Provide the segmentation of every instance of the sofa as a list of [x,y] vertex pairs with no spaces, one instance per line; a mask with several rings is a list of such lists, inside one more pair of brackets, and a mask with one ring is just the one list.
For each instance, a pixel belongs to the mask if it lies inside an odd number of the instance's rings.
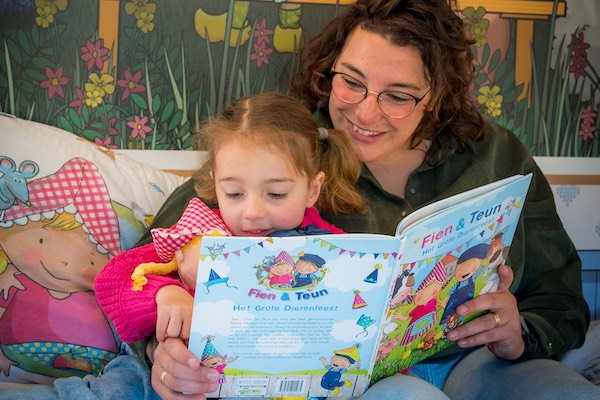
[[[54,127],[0,113],[0,389],[11,384],[51,383],[55,378],[96,374],[120,352],[120,343],[96,302],[92,290],[94,277],[110,258],[134,245],[149,225],[159,208],[172,191],[187,179],[186,175],[147,165],[119,152],[110,150]],[[593,321],[584,347],[570,352],[563,362],[600,386],[600,321]]]

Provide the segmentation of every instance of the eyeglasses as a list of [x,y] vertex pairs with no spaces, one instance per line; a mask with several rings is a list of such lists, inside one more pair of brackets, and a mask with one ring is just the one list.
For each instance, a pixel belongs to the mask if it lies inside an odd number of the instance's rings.
[[333,75],[332,80],[332,91],[338,99],[347,104],[357,104],[361,102],[371,93],[377,96],[378,104],[381,111],[389,117],[398,119],[408,117],[415,109],[417,104],[422,101],[429,91],[429,90],[420,98],[404,92],[396,91],[385,91],[378,93],[371,91],[361,82],[349,75],[341,72],[332,71]]

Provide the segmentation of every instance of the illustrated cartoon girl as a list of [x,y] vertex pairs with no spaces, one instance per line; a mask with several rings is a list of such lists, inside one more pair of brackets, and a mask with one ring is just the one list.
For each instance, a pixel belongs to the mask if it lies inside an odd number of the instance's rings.
[[265,284],[269,289],[274,288],[291,288],[293,277],[292,272],[294,269],[294,262],[288,252],[282,251],[274,260],[272,265],[268,268],[268,274],[265,280]]
[[213,338],[212,336],[206,336],[204,339],[207,341],[201,357],[201,364],[207,367],[216,369],[219,372],[220,376],[218,383],[225,383],[226,381],[224,370],[227,365],[235,361],[238,357],[233,357],[221,356],[217,350],[214,346],[212,342]]
[[314,254],[308,254],[300,253],[298,260],[295,265],[294,272],[294,281],[292,286],[295,288],[305,288],[310,291],[315,287],[318,281],[317,271],[321,270],[325,264],[325,260],[319,256]]
[[93,291],[93,280],[111,256],[120,252],[118,222],[104,181],[95,166],[86,160],[76,158],[67,162],[54,174],[32,181],[28,185],[30,198],[28,204],[20,202],[6,210],[0,223],[0,261],[6,266],[0,276],[0,381],[48,383],[58,377],[96,373],[117,354],[118,347],[109,324],[97,303]]
[[401,341],[400,345],[407,345],[423,335],[437,322],[438,296],[441,291],[444,287],[446,282],[446,273],[445,264],[440,260],[433,269],[420,284],[412,300],[416,307],[406,316],[397,317],[402,320],[410,319],[409,325]]

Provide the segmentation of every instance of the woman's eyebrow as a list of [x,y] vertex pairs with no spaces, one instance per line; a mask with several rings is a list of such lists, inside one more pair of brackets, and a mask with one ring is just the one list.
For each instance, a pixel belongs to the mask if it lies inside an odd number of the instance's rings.
[[[416,85],[407,83],[405,82],[394,82],[387,85],[388,87],[392,87],[402,89],[410,89],[418,91],[422,90],[422,88]],[[340,64],[354,73],[364,79],[366,79],[366,77],[360,70],[353,66],[353,65],[341,62]]]

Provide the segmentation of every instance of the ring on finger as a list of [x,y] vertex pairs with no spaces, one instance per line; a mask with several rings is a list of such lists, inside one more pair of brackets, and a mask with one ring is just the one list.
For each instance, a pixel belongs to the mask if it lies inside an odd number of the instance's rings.
[[495,328],[497,328],[501,325],[501,321],[499,315],[497,313],[492,311],[493,312],[490,312],[494,318],[495,324]]
[[167,375],[167,371],[163,371],[160,375],[159,379],[162,385],[163,383],[164,385],[164,380]]

